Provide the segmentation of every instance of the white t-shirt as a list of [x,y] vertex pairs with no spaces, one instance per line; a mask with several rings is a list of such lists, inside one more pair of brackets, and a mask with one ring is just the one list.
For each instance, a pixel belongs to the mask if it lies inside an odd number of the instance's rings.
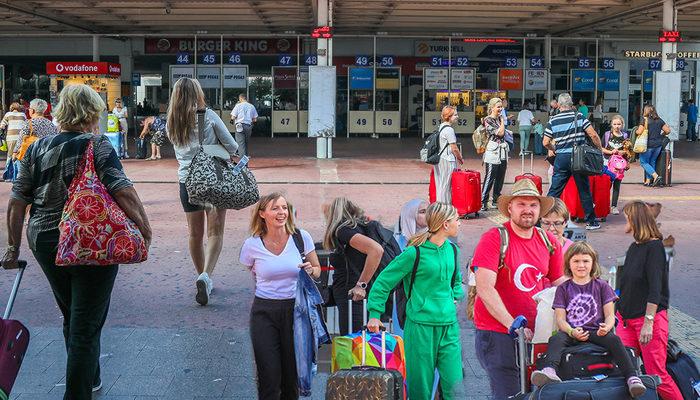
[[234,119],[235,123],[241,123],[251,125],[254,119],[258,118],[258,114],[255,108],[251,103],[247,102],[242,102],[237,104],[236,104],[234,108],[231,113],[231,118]]
[[[255,297],[278,300],[285,299],[295,299],[299,270],[299,266],[303,261],[291,235],[290,236],[285,247],[280,255],[273,255],[264,245],[260,237],[254,236],[247,239],[242,246],[240,254],[240,262],[252,270],[256,282]],[[304,244],[304,255],[308,254],[315,250],[313,239],[307,231],[300,229]]]
[[451,161],[456,161],[454,154],[451,150],[449,146],[446,148],[444,147],[448,144],[452,144],[456,143],[456,135],[454,129],[446,122],[442,122],[439,128],[440,132],[439,138],[440,150],[442,151],[441,158]]
[[529,126],[532,125],[532,119],[534,119],[534,116],[532,112],[528,109],[522,109],[518,114],[518,122],[521,126],[525,125]]

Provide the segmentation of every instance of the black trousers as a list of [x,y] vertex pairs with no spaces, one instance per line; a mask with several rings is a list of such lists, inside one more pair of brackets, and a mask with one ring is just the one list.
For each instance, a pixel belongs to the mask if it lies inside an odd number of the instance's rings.
[[295,400],[299,398],[298,383],[294,345],[293,325],[294,321],[294,299],[284,300],[270,300],[255,297],[251,311],[250,324],[251,336],[258,377],[258,400]]
[[616,207],[618,203],[621,185],[622,180],[613,180],[612,185],[612,197],[611,206],[615,206]]
[[[605,348],[612,353],[614,359],[624,376],[628,378],[636,375],[632,362],[626,349],[621,340],[618,336],[611,332],[604,336],[598,336],[596,331],[589,331],[589,337],[588,341]],[[548,348],[545,367],[551,367],[556,370],[560,363],[561,357],[566,347],[573,346],[581,342],[560,331],[550,338]]]
[[100,381],[100,368],[99,364],[101,332],[107,316],[113,287],[118,271],[118,265],[102,266],[79,266],[61,267],[54,265],[57,251],[58,233],[48,235],[41,235],[33,253],[40,265],[50,284],[57,304],[63,315],[63,331],[67,353],[65,400],[92,400],[92,387]]
[[501,194],[508,164],[507,160],[503,160],[500,164],[493,164],[485,163],[485,173],[482,194],[482,205],[486,207],[489,199],[489,192],[493,189],[492,201],[495,203]]

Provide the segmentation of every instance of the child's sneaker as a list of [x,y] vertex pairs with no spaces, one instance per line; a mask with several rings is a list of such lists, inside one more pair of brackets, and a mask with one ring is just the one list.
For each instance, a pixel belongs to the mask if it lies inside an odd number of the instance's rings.
[[647,389],[639,377],[633,376],[628,379],[627,382],[628,389],[631,397],[636,398],[644,395]]
[[546,367],[541,370],[534,371],[531,376],[531,383],[537,387],[541,387],[548,383],[555,382],[561,382],[561,378],[559,378],[554,369],[550,367]]
[[619,209],[615,206],[612,206],[611,209],[610,213],[613,215],[619,215],[620,213]]

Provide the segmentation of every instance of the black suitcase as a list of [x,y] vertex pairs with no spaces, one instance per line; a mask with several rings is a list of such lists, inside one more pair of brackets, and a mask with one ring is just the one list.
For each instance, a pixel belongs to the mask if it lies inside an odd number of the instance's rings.
[[677,385],[682,395],[684,400],[695,400],[700,399],[700,373],[692,358],[683,352],[673,340],[669,340],[667,361],[666,364],[667,370]]
[[655,169],[657,174],[661,177],[661,186],[672,186],[672,161],[671,150],[663,149],[660,154],[657,160]]
[[145,139],[137,138],[135,139],[136,143],[136,157],[134,158],[141,159],[145,159],[147,156],[147,140]]
[[[403,377],[399,371],[386,369],[386,331],[382,327],[382,367],[365,366],[365,345],[362,346],[362,365],[348,370],[339,370],[329,376],[327,383],[325,400],[404,400],[404,386]],[[366,336],[366,326],[362,332],[363,341]]]
[[[614,400],[631,400],[625,378],[621,377],[610,377],[601,380],[587,379],[565,381],[549,383],[529,394],[530,396],[520,397],[529,400],[591,400],[595,399]],[[640,378],[647,389],[644,395],[636,398],[635,400],[659,400],[657,389],[659,382],[658,377],[654,376],[642,375]]]

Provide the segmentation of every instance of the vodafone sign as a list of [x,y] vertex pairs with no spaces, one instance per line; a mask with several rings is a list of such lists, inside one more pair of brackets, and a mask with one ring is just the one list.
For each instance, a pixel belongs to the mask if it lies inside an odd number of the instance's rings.
[[106,75],[118,77],[121,75],[121,68],[120,64],[109,63],[105,62],[48,62],[46,68],[47,75],[79,75],[83,74],[98,75]]

